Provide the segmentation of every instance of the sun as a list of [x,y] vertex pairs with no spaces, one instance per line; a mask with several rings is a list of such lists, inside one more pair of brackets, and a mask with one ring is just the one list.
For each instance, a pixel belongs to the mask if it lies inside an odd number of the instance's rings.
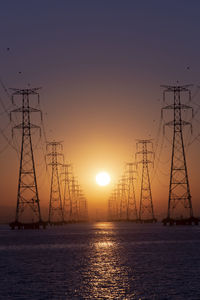
[[101,172],[97,174],[96,177],[96,183],[101,186],[105,186],[109,184],[111,179],[110,180],[110,175],[106,172]]

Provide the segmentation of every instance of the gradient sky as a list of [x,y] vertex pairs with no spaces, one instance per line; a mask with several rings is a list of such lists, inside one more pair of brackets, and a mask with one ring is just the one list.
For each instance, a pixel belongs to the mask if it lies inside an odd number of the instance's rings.
[[[192,104],[196,110],[200,95],[196,86],[200,83],[200,41],[199,37],[200,19],[200,1],[170,1],[86,0],[75,0],[11,1],[1,1],[0,20],[1,41],[0,46],[0,77],[6,87],[24,88],[41,86],[41,106],[44,116],[47,139],[63,140],[65,157],[67,161],[73,162],[75,171],[88,199],[90,212],[105,211],[107,207],[107,200],[113,185],[122,173],[124,162],[130,160],[135,151],[135,138],[156,138],[159,126],[162,95],[161,84],[176,84],[177,80],[181,84],[194,83],[193,92],[197,94],[193,99]],[[0,135],[0,158],[1,164],[0,177],[1,201],[0,206],[16,206],[17,185],[19,162],[15,151],[10,147],[6,148],[6,140]],[[152,184],[153,198],[157,215],[162,214],[166,209],[168,194],[169,173],[170,143],[165,139],[164,153]],[[191,191],[195,213],[199,215],[199,171],[200,167],[199,156],[199,143],[197,139],[187,150],[187,158]],[[43,209],[48,205],[49,188],[41,153],[41,147],[36,136],[35,141],[37,147],[35,155],[36,159],[41,205]],[[95,185],[95,174],[102,170],[107,170],[112,175],[112,185],[102,188]],[[1,106],[0,127],[11,141],[11,125]],[[1,86],[0,96],[7,109],[12,109],[11,102]],[[194,127],[193,140],[199,132],[198,120],[200,116],[196,113],[196,119],[193,123]],[[19,133],[13,142],[20,141]],[[171,133],[167,130],[167,138],[171,139]],[[3,213],[7,217],[8,213],[2,209]],[[32,120],[39,124],[39,119]]]

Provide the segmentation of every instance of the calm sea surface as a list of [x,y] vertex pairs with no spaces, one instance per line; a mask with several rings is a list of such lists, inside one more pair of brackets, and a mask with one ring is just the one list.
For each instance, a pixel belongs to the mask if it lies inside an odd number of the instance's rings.
[[92,223],[94,224],[77,224],[37,231],[11,231],[7,226],[0,226],[0,299],[53,299],[57,300],[62,299],[183,299],[200,299],[200,227],[179,226],[175,227],[165,227],[160,224]]

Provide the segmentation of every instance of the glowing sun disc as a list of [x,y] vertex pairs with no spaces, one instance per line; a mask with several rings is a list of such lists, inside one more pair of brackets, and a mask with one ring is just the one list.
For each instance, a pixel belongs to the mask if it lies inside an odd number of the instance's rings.
[[96,175],[96,180],[97,184],[101,186],[105,186],[109,184],[110,182],[110,175],[106,172],[101,172]]

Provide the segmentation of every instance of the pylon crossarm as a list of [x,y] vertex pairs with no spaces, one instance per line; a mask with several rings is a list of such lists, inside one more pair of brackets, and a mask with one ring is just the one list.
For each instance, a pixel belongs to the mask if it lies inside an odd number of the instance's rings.
[[174,105],[168,105],[164,107],[162,107],[161,112],[162,114],[162,111],[170,109],[174,109]]
[[190,88],[194,85],[192,84],[189,84],[185,85],[181,85],[183,86],[175,85],[174,86],[168,85],[161,85],[160,87],[164,88],[164,92],[173,92],[177,90],[180,92],[180,91],[184,91],[189,92],[189,88]]
[[[166,126],[170,126],[168,127],[172,126],[173,128],[174,124],[174,121],[168,121],[170,122],[166,122],[164,125],[164,129]],[[179,123],[179,125],[180,125],[180,124]]]
[[153,164],[154,163],[150,160],[146,159],[143,159],[139,161],[136,163],[141,164],[147,164],[145,165],[149,164]]

